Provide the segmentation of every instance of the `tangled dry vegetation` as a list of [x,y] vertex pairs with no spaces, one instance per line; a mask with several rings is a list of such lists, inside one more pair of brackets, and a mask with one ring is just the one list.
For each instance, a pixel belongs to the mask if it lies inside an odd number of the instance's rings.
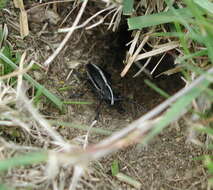
[[[212,128],[207,128],[211,131],[207,134],[200,134],[197,130],[204,130],[206,125],[211,127],[212,121],[211,102],[212,92],[209,86],[212,80],[213,69],[210,58],[203,54],[206,47],[190,39],[186,42],[180,43],[183,37],[162,35],[173,30],[174,26],[169,24],[153,25],[141,30],[136,29],[128,32],[126,28],[126,18],[123,14],[123,3],[117,0],[85,1],[62,0],[58,1],[43,1],[39,3],[18,1],[13,0],[0,10],[1,31],[0,52],[1,69],[0,84],[0,171],[0,183],[4,189],[16,188],[47,189],[192,189],[211,189],[210,175],[199,159],[204,155],[213,155],[209,148],[212,142]],[[135,86],[137,103],[143,101],[143,109],[138,111],[135,117],[130,117],[131,109],[129,105],[125,105],[128,112],[123,115],[105,105],[100,121],[94,120],[95,108],[87,106],[92,101],[61,101],[68,99],[71,94],[77,94],[87,89],[80,75],[85,72],[84,68],[85,64],[92,61],[93,63],[110,62],[112,58],[120,62],[119,71],[114,78],[119,81],[126,77],[130,86]],[[170,6],[163,1],[147,0],[134,2],[134,15],[149,15],[159,12],[167,11]],[[182,62],[189,58],[191,54],[186,55],[187,47],[192,52],[203,51],[189,64],[183,65]],[[149,91],[142,81],[147,78],[154,81],[145,83],[157,90]],[[181,8],[185,6],[184,2],[175,0],[175,6]],[[127,96],[131,96],[132,91],[128,89],[123,92]],[[211,165],[211,156],[204,159],[207,164]],[[162,90],[152,84],[166,86]],[[112,64],[109,69],[112,73],[116,73]],[[163,65],[170,59],[174,60],[171,64]],[[85,97],[89,99],[94,96],[90,94]],[[188,36],[190,30],[183,33]],[[124,24],[125,31],[121,29]],[[192,159],[200,157],[196,161]]]

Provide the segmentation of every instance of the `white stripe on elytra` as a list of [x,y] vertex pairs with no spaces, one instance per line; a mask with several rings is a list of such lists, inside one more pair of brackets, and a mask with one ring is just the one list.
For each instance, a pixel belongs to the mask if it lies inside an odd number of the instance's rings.
[[[101,76],[109,90],[111,95],[111,105],[115,104],[114,103],[114,97],[113,92],[109,84],[108,83],[104,74],[100,68],[94,64],[91,63],[91,65],[92,65],[98,70],[101,75]],[[91,76],[89,75],[90,78],[93,82],[96,88],[98,89],[98,88]]]
[[87,70],[87,74],[90,79],[93,83],[93,85],[94,85],[96,89],[100,89],[99,88],[96,84],[88,71]]

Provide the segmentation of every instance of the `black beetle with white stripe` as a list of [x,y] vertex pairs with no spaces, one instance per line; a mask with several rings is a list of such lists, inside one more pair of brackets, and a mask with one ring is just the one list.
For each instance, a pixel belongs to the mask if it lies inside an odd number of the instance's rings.
[[100,98],[108,103],[108,104],[112,105],[116,104],[114,103],[121,100],[121,99],[113,90],[111,86],[110,78],[109,74],[105,72],[105,71],[95,64],[90,63],[86,65],[86,69],[89,80],[96,93],[100,96]]

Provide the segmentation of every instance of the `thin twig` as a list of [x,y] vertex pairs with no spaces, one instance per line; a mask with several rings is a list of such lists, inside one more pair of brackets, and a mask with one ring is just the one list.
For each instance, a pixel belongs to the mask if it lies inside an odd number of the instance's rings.
[[[97,13],[92,16],[86,20],[86,21],[79,25],[75,27],[75,30],[78,29],[85,27],[88,23],[89,25],[89,22],[102,13],[109,10],[114,8],[114,5],[109,6],[111,7],[107,7],[107,8],[97,12]],[[67,28],[62,28],[57,31],[59,32],[69,32],[73,27],[74,26]],[[102,21],[103,23],[103,21],[105,18],[105,17],[103,18],[98,22]]]
[[48,67],[55,58],[60,52],[63,48],[69,39],[76,28],[76,27],[80,20],[87,4],[88,0],[84,0],[81,7],[75,20],[71,28],[70,27],[70,31],[68,32],[63,40],[55,51],[44,63],[44,65]]
[[86,30],[89,30],[95,27],[96,27],[104,22],[104,18],[101,18],[99,21],[87,27],[86,26]]

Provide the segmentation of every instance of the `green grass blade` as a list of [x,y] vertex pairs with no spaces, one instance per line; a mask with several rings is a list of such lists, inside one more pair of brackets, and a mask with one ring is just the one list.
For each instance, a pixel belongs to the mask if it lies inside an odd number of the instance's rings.
[[[33,79],[32,77],[25,73],[24,75],[23,73],[24,78],[27,80],[34,86],[44,94],[42,95],[44,95],[49,99],[61,110],[62,110],[63,104],[63,103],[58,97],[53,94],[43,86]],[[13,69],[17,69],[19,67],[14,63],[1,52],[0,53],[0,58],[6,63],[10,65]]]
[[0,171],[4,171],[14,167],[22,166],[26,165],[37,164],[45,161],[49,158],[48,157],[47,153],[43,152],[38,152],[36,153],[29,153],[25,155],[17,156],[16,156],[12,158],[8,158],[0,161]]
[[78,101],[65,101],[62,103],[67,104],[73,104],[84,105],[88,105],[92,104],[92,102]]
[[111,166],[111,170],[112,176],[116,176],[119,172],[119,165],[118,160],[114,160]]
[[[168,11],[155,14],[142,16],[130,18],[128,20],[128,25],[130,30],[138,29],[142,29],[143,28],[157,25],[162,24],[173,22],[180,22],[180,18],[175,15],[172,9]],[[193,18],[193,15],[190,10],[189,8],[183,8],[179,9],[176,9],[177,14],[181,15],[186,21],[191,21],[189,20]]]
[[178,62],[182,62],[188,59],[191,59],[195,57],[206,56],[208,52],[207,49],[203,49],[205,50],[201,50],[194,53],[191,53],[187,55],[181,56],[183,57],[179,57],[175,60]]
[[0,0],[0,10],[3,8],[5,8],[7,4],[8,0]]
[[209,172],[212,174],[213,174],[213,156],[205,155],[204,160],[204,162],[206,166],[207,167]]
[[126,15],[131,15],[133,11],[133,8],[134,0],[123,0],[123,14]]
[[174,32],[165,32],[167,33],[162,32],[158,32],[151,35],[152,36],[156,37],[154,36],[159,37],[178,37],[179,38],[185,36],[186,38],[186,34],[182,33]]
[[205,42],[204,42],[207,48],[208,52],[208,56],[211,61],[212,64],[213,62],[213,36],[207,35],[204,39]]
[[202,128],[196,129],[201,132],[206,133],[209,135],[213,135],[213,129],[208,127],[204,127],[206,128]]
[[195,3],[202,8],[210,13],[212,13],[213,15],[213,3],[207,0],[193,0],[194,2]]
[[153,129],[146,137],[144,140],[145,142],[149,140],[162,131],[164,127],[165,127],[171,123],[171,122],[176,120],[176,119],[180,114],[180,113],[184,111],[188,105],[192,102],[192,100],[196,98],[207,88],[210,83],[211,82],[206,79],[205,79],[197,86],[193,88],[186,94],[177,100],[171,107],[163,116]]
[[3,184],[0,184],[0,190],[15,190],[11,188],[10,188],[7,186]]
[[109,136],[107,135],[111,135],[114,132],[116,131],[111,131],[107,129],[99,128],[94,128],[96,127],[90,128],[89,126],[77,124],[66,122],[64,122],[56,120],[48,120],[48,122],[52,125],[58,125],[62,126],[69,127],[76,129],[80,129],[81,130],[86,131],[90,130],[91,133],[94,133]]
[[39,102],[40,102],[42,94],[42,91],[38,89],[34,97],[33,101],[36,106]]
[[146,83],[144,84],[146,84],[151,88],[157,92],[162,96],[166,98],[169,98],[170,96],[170,95],[158,87],[153,83],[148,80],[143,81]]
[[61,91],[65,91],[69,90],[73,88],[72,86],[64,86],[66,87],[62,87],[57,90]]

